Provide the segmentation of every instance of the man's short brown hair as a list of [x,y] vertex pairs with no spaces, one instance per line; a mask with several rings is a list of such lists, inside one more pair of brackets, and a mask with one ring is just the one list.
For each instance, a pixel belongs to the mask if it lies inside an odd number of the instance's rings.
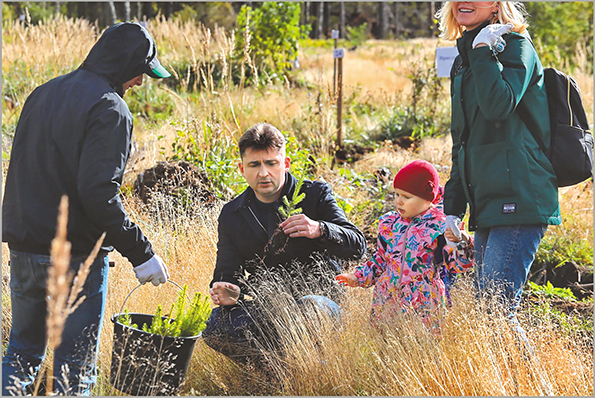
[[243,157],[247,149],[250,148],[253,150],[263,150],[274,149],[281,152],[285,150],[286,141],[285,138],[279,130],[269,123],[263,122],[255,125],[246,131],[239,140],[239,144],[240,156]]

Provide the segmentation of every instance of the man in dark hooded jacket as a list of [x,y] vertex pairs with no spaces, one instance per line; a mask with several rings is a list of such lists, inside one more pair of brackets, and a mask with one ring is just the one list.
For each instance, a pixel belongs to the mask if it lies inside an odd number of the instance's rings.
[[62,336],[62,342],[54,352],[54,388],[57,393],[69,395],[88,395],[96,379],[95,364],[107,294],[108,266],[107,253],[116,249],[131,262],[139,282],[165,283],[169,277],[167,268],[139,227],[129,220],[119,195],[124,170],[130,153],[133,124],[132,116],[122,96],[129,88],[142,85],[144,73],[156,79],[170,76],[157,59],[155,42],[147,30],[138,23],[119,23],[107,29],[93,47],[81,66],[73,72],[56,78],[36,88],[26,101],[17,126],[7,175],[3,205],[2,239],[10,248],[12,325],[9,344],[2,365],[2,395],[29,393],[46,350],[46,283],[51,241],[55,235],[58,206],[61,196],[67,195],[69,200],[68,239],[72,246],[71,270],[76,271],[103,232],[107,233],[101,251],[92,265],[82,293],[86,297],[78,309],[68,316]]

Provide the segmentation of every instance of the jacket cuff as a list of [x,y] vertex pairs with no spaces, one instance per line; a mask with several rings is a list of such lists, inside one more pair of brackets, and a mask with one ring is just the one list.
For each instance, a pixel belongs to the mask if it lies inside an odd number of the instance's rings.
[[135,250],[134,252],[126,254],[125,255],[132,264],[134,268],[135,267],[140,265],[152,258],[155,254],[150,243],[148,243],[145,247],[141,247]]
[[342,245],[344,244],[344,240],[341,236],[341,234],[337,233],[335,224],[329,222],[321,221],[320,222],[325,224],[327,228],[328,232],[328,236],[325,238],[329,241],[337,244]]

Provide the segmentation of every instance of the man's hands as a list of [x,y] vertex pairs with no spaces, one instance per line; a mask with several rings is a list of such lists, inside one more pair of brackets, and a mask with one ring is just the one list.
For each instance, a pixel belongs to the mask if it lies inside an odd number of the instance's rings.
[[226,282],[215,282],[210,290],[210,295],[212,300],[214,304],[219,305],[232,305],[237,303],[241,291],[240,287],[234,284]]
[[166,283],[170,276],[167,268],[160,256],[154,255],[151,259],[136,267],[134,267],[134,271],[137,278],[139,282],[143,284],[147,282],[153,283],[153,285],[157,286],[162,283]]
[[479,46],[486,45],[491,48],[495,48],[496,52],[502,52],[506,46],[506,42],[500,37],[503,35],[511,32],[514,26],[510,23],[505,24],[507,25],[497,24],[491,24],[486,26],[478,33],[473,42],[472,47],[475,48]]
[[335,279],[337,282],[343,285],[351,287],[357,287],[358,285],[358,280],[357,278],[354,274],[344,273],[336,276]]
[[280,224],[280,226],[285,234],[289,235],[291,237],[305,237],[311,239],[315,239],[321,237],[320,223],[309,218],[303,214],[298,214],[288,218]]

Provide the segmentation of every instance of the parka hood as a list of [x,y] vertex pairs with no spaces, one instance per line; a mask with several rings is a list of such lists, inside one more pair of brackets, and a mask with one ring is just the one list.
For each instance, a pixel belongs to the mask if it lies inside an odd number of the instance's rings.
[[159,62],[156,55],[157,50],[155,42],[147,30],[141,24],[129,22],[122,22],[109,27],[102,35],[93,47],[80,67],[108,80],[120,95],[123,95],[122,84],[144,73],[154,78],[165,78],[171,76]]

